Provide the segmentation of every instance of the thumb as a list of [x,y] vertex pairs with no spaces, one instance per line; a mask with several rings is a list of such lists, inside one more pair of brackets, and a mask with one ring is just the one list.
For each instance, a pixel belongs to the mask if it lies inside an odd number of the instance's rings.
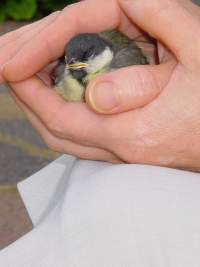
[[141,107],[150,102],[159,94],[168,82],[171,74],[176,63],[173,59],[160,65],[137,66],[124,68],[108,73],[99,77],[90,83],[86,91],[86,101],[92,109],[99,113],[107,114],[111,114],[118,113]]

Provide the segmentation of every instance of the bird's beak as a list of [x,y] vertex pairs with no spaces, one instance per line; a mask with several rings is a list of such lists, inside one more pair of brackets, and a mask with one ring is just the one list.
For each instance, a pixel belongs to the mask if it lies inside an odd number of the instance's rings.
[[89,64],[80,62],[81,63],[68,64],[67,63],[66,68],[72,70],[76,70],[85,68],[89,66]]

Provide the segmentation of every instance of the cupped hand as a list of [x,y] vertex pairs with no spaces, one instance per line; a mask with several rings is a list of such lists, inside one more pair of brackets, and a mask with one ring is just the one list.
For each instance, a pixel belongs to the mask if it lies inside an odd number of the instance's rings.
[[[150,2],[143,0],[112,0],[103,2],[99,0],[88,0],[68,7],[61,12],[56,13],[43,20],[18,31],[13,35],[9,34],[0,41],[0,59],[2,54],[6,57],[2,62],[1,77],[12,85],[14,97],[46,142],[52,149],[62,152],[76,155],[82,158],[121,162],[142,163],[199,170],[200,166],[199,159],[200,146],[198,142],[200,127],[198,120],[200,111],[199,104],[200,95],[199,90],[200,79],[198,74],[199,64],[198,56],[200,47],[198,42],[199,30],[199,9],[188,1],[168,0],[158,0]],[[97,113],[93,112],[85,103],[67,103],[62,99],[40,79],[35,75],[48,64],[58,58],[63,52],[65,44],[71,37],[80,32],[97,32],[116,28],[132,38],[138,38],[142,33],[137,26],[162,43],[159,47],[160,64],[155,66],[136,66],[127,68],[102,76],[90,84],[87,90],[87,102]],[[108,83],[114,88],[107,97],[103,89]],[[111,92],[115,92],[113,100],[117,100],[117,105],[110,107],[109,96],[112,97]],[[104,85],[100,94],[97,89],[99,84]]]

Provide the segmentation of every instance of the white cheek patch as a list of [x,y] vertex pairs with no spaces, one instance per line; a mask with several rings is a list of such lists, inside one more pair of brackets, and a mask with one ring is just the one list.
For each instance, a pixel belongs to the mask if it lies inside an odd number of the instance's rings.
[[90,65],[86,68],[86,69],[88,73],[94,73],[100,70],[107,65],[112,61],[114,55],[113,53],[109,47],[107,47],[101,54],[93,58],[89,59],[87,63]]

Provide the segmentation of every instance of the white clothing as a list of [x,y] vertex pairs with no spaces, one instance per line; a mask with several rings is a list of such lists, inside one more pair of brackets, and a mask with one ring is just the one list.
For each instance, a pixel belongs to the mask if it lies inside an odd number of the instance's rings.
[[34,229],[18,240],[0,252],[0,267],[200,267],[200,174],[172,169],[144,165],[124,164],[114,165],[103,162],[80,160],[74,157],[65,155],[60,158],[18,185],[19,190],[34,225]]

